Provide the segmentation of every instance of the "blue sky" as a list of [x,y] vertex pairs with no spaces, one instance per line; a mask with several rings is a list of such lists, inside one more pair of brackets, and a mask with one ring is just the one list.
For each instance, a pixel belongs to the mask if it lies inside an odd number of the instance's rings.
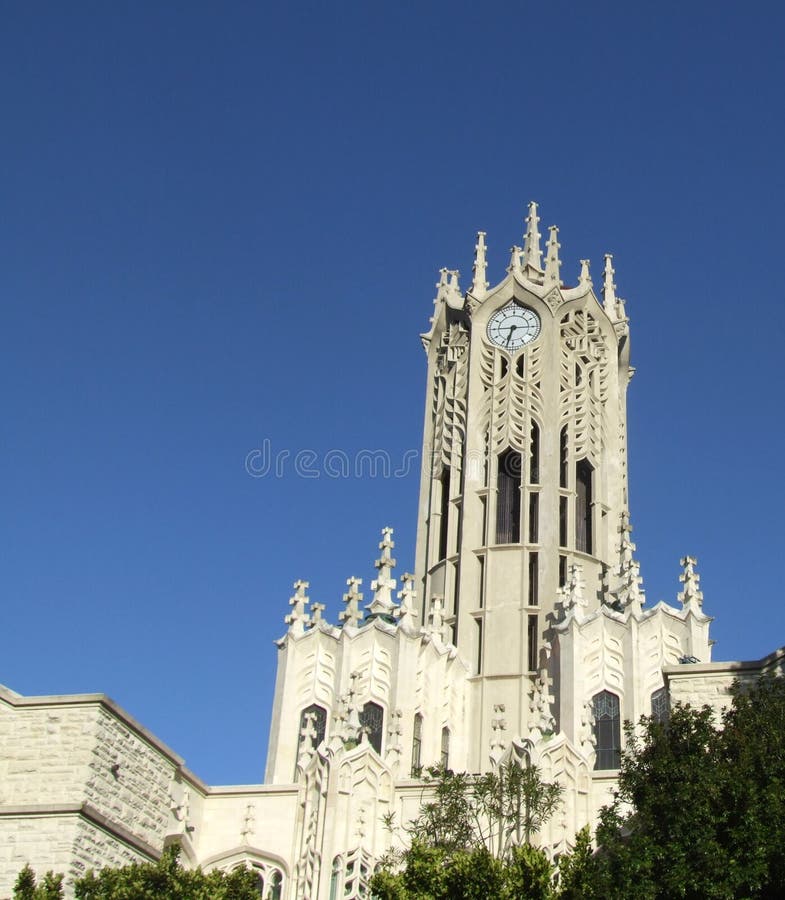
[[757,658],[785,641],[779,554],[783,545],[782,398],[784,195],[784,7],[773,3],[299,3],[4,3],[0,4],[0,301],[2,305],[2,682],[22,693],[106,692],[179,752],[199,775],[214,783],[253,782],[262,778],[279,637],[294,578],[305,578],[335,620],[348,575],[362,576],[367,597],[381,526],[394,526],[400,571],[413,565],[417,478],[301,478],[287,465],[282,477],[250,478],[245,456],[268,441],[272,451],[385,449],[396,462],[420,446],[425,363],[418,336],[430,316],[439,266],[469,273],[476,230],[488,231],[491,282],[501,279],[531,198],[541,202],[542,227],[559,224],[564,280],[576,282],[580,258],[591,257],[597,281],[604,251],[614,252],[618,286],[632,321],[633,381],[629,396],[632,518],[648,599],[676,601],[680,555],[696,554],[718,658]]

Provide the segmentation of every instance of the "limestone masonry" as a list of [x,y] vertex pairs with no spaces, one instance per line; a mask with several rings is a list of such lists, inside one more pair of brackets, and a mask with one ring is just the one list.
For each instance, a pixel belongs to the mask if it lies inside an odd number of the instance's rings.
[[[593,822],[614,787],[623,740],[622,723],[648,714],[664,718],[675,700],[723,709],[733,679],[783,669],[784,650],[756,663],[712,663],[709,628],[694,557],[684,556],[677,604],[646,605],[628,516],[626,395],[631,375],[629,318],[616,290],[611,255],[606,255],[598,297],[584,259],[576,286],[562,283],[557,227],[550,227],[543,257],[536,204],[531,203],[522,247],[514,247],[505,277],[491,288],[487,280],[485,233],[478,233],[471,286],[462,292],[457,271],[442,270],[429,329],[420,336],[428,359],[415,573],[394,576],[392,528],[383,529],[370,592],[350,577],[338,625],[323,619],[324,605],[309,600],[307,582],[296,581],[279,653],[265,785],[225,787],[206,786],[157,738],[103,695],[24,697],[0,687],[0,897],[8,897],[22,865],[66,872],[68,886],[88,868],[157,858],[168,843],[178,842],[186,865],[226,869],[245,863],[257,871],[261,896],[273,900],[349,900],[367,896],[367,882],[379,857],[404,839],[403,825],[417,814],[422,797],[421,767],[442,763],[457,771],[483,772],[505,761],[539,766],[544,778],[564,785],[563,806],[535,839],[551,853],[563,852],[583,825]],[[392,830],[383,824],[388,813],[395,813]]]

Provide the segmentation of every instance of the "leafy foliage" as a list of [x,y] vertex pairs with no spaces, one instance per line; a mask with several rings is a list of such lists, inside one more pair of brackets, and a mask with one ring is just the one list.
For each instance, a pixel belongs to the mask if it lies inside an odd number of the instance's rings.
[[51,871],[46,872],[41,884],[37,884],[35,874],[28,863],[20,872],[15,883],[13,896],[14,900],[60,900],[63,896],[63,874],[55,874]]
[[410,828],[413,840],[451,852],[461,849],[484,849],[497,858],[505,858],[513,846],[530,841],[533,835],[553,814],[559,805],[562,787],[542,781],[537,766],[519,766],[511,762],[483,775],[474,776],[440,768],[430,769],[426,781],[433,788],[433,798],[423,804],[421,812]]
[[572,852],[561,856],[558,862],[558,897],[562,900],[598,900],[602,896],[596,892],[597,868],[591,841],[591,832],[589,826],[585,826],[576,836],[575,845]]
[[777,898],[785,893],[785,758],[782,739],[785,732],[785,678],[765,677],[752,686],[735,685],[732,706],[724,715],[720,731],[715,729],[711,710],[676,706],[666,726],[644,717],[637,731],[628,726],[616,802],[603,811],[597,832],[596,885],[602,897],[636,900],[665,900],[669,898]]
[[201,869],[185,870],[179,863],[179,847],[173,846],[166,849],[158,863],[141,863],[113,869],[105,868],[97,874],[91,871],[75,882],[75,895],[78,900],[142,900],[146,898],[161,900],[260,900],[255,873],[246,868],[237,869],[229,873],[214,871],[206,875]]
[[479,777],[443,769],[431,769],[426,778],[432,797],[422,805],[420,814],[409,829],[412,839],[411,847],[388,862],[374,877],[371,884],[374,897],[383,900],[544,900],[551,897],[552,865],[543,852],[527,844],[558,807],[561,791],[559,786],[543,782],[536,767],[521,767],[511,763]]

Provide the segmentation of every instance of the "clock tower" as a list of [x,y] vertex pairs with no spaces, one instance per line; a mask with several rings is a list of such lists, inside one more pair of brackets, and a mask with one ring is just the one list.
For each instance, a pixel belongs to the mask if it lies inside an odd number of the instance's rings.
[[[488,766],[489,746],[501,748],[511,737],[525,743],[535,736],[563,734],[573,746],[596,744],[596,695],[614,690],[616,721],[650,712],[649,696],[662,685],[657,671],[645,672],[637,652],[638,621],[644,601],[628,516],[626,392],[631,377],[629,329],[624,302],[616,294],[611,255],[606,255],[600,295],[596,294],[585,259],[575,286],[562,282],[557,226],[550,227],[543,262],[537,205],[530,203],[522,247],[513,246],[506,276],[492,288],[486,279],[486,233],[478,232],[471,288],[463,295],[458,286],[458,272],[442,270],[429,331],[422,337],[428,360],[416,572],[424,603],[424,626],[435,603],[449,629],[449,638],[468,667],[467,699],[472,725],[464,734],[465,769],[479,772]],[[579,636],[584,623],[606,621],[619,634]],[[613,739],[606,761],[617,762],[620,737]],[[706,660],[709,647],[703,635],[699,654]],[[661,665],[661,647],[654,656]]]

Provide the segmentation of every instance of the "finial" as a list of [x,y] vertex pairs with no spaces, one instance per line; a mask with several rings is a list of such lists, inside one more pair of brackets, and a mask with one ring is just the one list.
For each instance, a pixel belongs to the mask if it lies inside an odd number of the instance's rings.
[[315,725],[316,714],[313,712],[306,712],[303,718],[303,726],[300,732],[300,743],[298,757],[298,764],[302,769],[306,768],[307,764],[316,748],[315,743],[317,732]]
[[695,572],[694,568],[697,564],[696,557],[686,556],[679,561],[684,570],[678,579],[684,584],[684,590],[678,593],[678,598],[685,607],[692,602],[701,608],[703,600],[703,593],[699,590],[700,580],[700,576]]
[[617,572],[620,582],[619,588],[612,592],[618,604],[623,608],[632,607],[634,612],[640,612],[645,601],[645,597],[640,574],[640,565],[633,557],[636,546],[630,539],[631,527],[627,510],[621,513],[621,521],[618,530],[620,534],[619,556],[620,560]]
[[429,615],[428,631],[446,645],[451,643],[447,636],[450,627],[445,623],[443,614],[444,604],[444,598],[440,595],[434,595],[431,600]]
[[382,552],[380,558],[375,561],[375,567],[378,571],[378,576],[371,584],[374,594],[373,600],[366,607],[369,613],[369,618],[380,615],[389,616],[393,613],[395,605],[391,595],[396,586],[396,580],[391,577],[391,573],[396,564],[396,560],[390,554],[395,545],[391,538],[394,530],[388,526],[382,529],[382,540],[378,546]]
[[359,585],[362,584],[362,579],[353,576],[347,579],[348,592],[343,595],[343,601],[347,606],[339,615],[339,619],[343,624],[344,628],[348,626],[356,627],[358,622],[362,619],[362,614],[359,609],[359,604],[364,596],[358,590]]
[[505,711],[505,704],[495,704],[493,707],[494,716],[491,721],[490,759],[495,766],[503,754],[505,749],[504,733],[507,725],[504,715]]
[[359,740],[361,736],[362,725],[359,708],[357,704],[358,684],[360,674],[357,670],[350,673],[350,685],[347,697],[347,718],[346,723],[350,735],[350,739]]
[[397,595],[400,601],[400,605],[393,610],[393,615],[399,620],[399,626],[404,628],[404,630],[414,630],[417,626],[416,617],[419,611],[413,606],[417,595],[414,589],[415,576],[410,573],[404,573],[402,577],[402,588]]
[[473,268],[473,280],[471,292],[478,299],[484,296],[490,283],[486,280],[487,263],[486,260],[486,246],[485,242],[486,232],[480,230],[477,234],[477,242],[475,246],[475,252]]
[[537,673],[532,685],[529,702],[529,720],[532,731],[538,731],[540,736],[554,731],[555,725],[555,719],[551,711],[551,704],[554,698],[550,691],[552,680],[548,676],[546,668]]
[[541,257],[542,253],[540,245],[540,234],[538,228],[538,224],[540,220],[537,214],[537,202],[531,201],[528,208],[529,212],[526,221],[527,226],[524,238],[523,253],[523,263],[524,267],[529,267],[541,272]]
[[589,271],[590,263],[589,259],[580,260],[581,264],[581,270],[579,278],[579,286],[588,288],[592,288],[592,282]]
[[522,271],[521,268],[521,248],[517,246],[510,247],[511,256],[509,265],[506,270],[511,273],[520,275]]
[[603,285],[603,308],[610,318],[616,318],[617,305],[615,292],[616,288],[613,278],[615,271],[612,265],[612,254],[605,254],[605,261]]
[[585,608],[587,604],[584,591],[585,589],[585,582],[583,576],[583,568],[581,564],[574,563],[569,566],[567,582],[561,589],[564,609],[567,610],[577,607]]
[[310,618],[312,627],[318,627],[320,623],[324,621],[322,614],[325,609],[325,604],[314,602],[311,605],[311,616]]
[[285,621],[289,626],[289,632],[295,634],[303,634],[310,620],[309,616],[305,610],[308,603],[309,599],[305,592],[309,585],[306,581],[299,580],[293,583],[295,593],[289,600],[289,604],[292,608],[291,613],[285,617]]
[[558,241],[558,227],[554,225],[549,227],[549,237],[547,245],[547,251],[545,267],[545,283],[547,287],[555,286],[560,287],[560,268],[561,264],[558,252],[561,246]]

